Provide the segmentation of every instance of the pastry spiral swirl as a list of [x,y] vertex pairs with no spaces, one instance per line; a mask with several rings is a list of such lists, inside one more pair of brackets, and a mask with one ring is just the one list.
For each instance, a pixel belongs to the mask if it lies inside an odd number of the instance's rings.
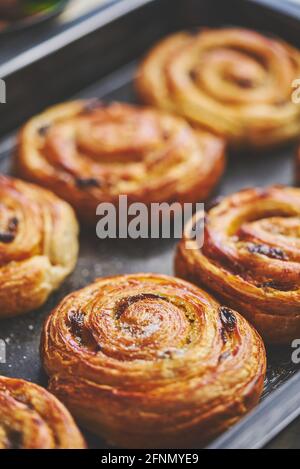
[[221,306],[207,294],[185,281],[165,276],[150,274],[136,274],[101,279],[89,286],[68,296],[51,314],[45,326],[41,348],[45,368],[50,378],[50,390],[62,400],[82,424],[114,445],[133,448],[162,447],[184,448],[206,442],[227,428],[257,403],[262,390],[265,371],[265,353],[263,344],[257,333],[239,314]]
[[162,111],[119,103],[105,105],[98,100],[73,102],[59,105],[34,118],[26,125],[21,133],[17,164],[20,173],[25,177],[51,189],[60,196],[70,202],[84,220],[95,222],[97,204],[104,202],[108,202],[118,205],[119,195],[127,194],[129,202],[142,202],[147,203],[164,201],[193,202],[206,198],[221,176],[224,166],[224,144],[222,140],[209,134],[193,130],[185,121]]
[[34,384],[18,379],[13,379],[0,376],[0,449],[85,449],[85,443],[79,431],[70,414],[58,400],[46,390]]
[[222,199],[206,214],[204,246],[200,249],[188,239],[183,239],[179,246],[176,259],[176,275],[206,287],[227,305],[237,309],[250,321],[268,342],[278,344],[289,343],[300,335],[300,189],[274,186],[266,189],[247,189]]
[[300,107],[291,102],[292,82],[300,76],[300,53],[289,45],[281,41],[270,38],[249,30],[232,28],[226,28],[215,30],[203,30],[195,35],[187,33],[178,33],[163,40],[151,51],[140,66],[136,81],[137,91],[144,102],[182,115],[194,124],[199,124],[224,137],[235,147],[245,147],[250,146],[258,148],[277,145],[297,138],[300,128]]
[[78,225],[72,208],[53,194],[39,187],[13,179],[0,174],[0,317],[12,316],[24,313],[37,308],[45,302],[52,291],[59,287],[65,278],[73,269],[77,260],[78,244]]

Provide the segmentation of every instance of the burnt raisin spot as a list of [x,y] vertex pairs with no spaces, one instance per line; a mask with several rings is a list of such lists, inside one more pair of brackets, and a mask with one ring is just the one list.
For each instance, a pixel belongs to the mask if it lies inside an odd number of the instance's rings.
[[220,308],[220,318],[223,326],[228,332],[232,332],[235,330],[237,323],[236,317],[234,313],[230,308],[223,306],[221,307]]
[[233,311],[227,307],[222,306],[221,308],[220,306],[219,314],[222,325],[221,333],[222,339],[224,344],[226,344],[228,336],[228,335],[232,334],[235,330],[237,325],[237,320],[235,315]]
[[289,291],[293,289],[291,285],[281,283],[272,280],[264,282],[257,287],[262,288],[268,289],[268,288],[280,291]]
[[246,78],[239,77],[239,78],[235,80],[238,86],[244,89],[249,89],[253,87],[253,83],[250,79]]
[[158,299],[168,301],[167,299],[159,295],[147,293],[141,293],[143,294],[136,295],[131,297],[125,298],[118,303],[115,313],[115,317],[117,320],[120,319],[128,307],[137,302],[147,299]]
[[97,179],[92,177],[90,178],[76,178],[75,182],[77,187],[80,189],[96,188],[100,188],[101,186],[101,182]]
[[2,232],[0,232],[0,242],[7,244],[13,242],[16,236],[19,222],[17,218],[15,216],[8,221],[8,223],[6,231]]
[[191,71],[190,69],[189,75],[192,81],[196,81],[197,77],[197,71],[193,69]]
[[19,219],[18,221],[17,217],[13,217],[9,220],[8,227],[8,231],[11,232],[15,232],[17,230],[19,223]]
[[280,248],[276,248],[265,245],[253,244],[249,246],[248,245],[248,250],[250,253],[263,255],[270,258],[280,260],[286,260],[288,259],[286,254]]
[[79,311],[71,311],[68,317],[72,334],[80,345],[87,347],[96,353],[100,352],[102,350],[101,345],[97,343],[89,329],[85,325],[84,321],[85,315],[83,312],[78,310]]
[[278,290],[280,290],[280,286],[274,281],[267,281],[263,283],[259,286],[262,288],[270,288]]
[[82,329],[84,325],[84,319],[85,315],[80,311],[71,311],[69,315],[69,318],[71,329],[72,334],[76,337],[80,339],[81,339],[82,335]]
[[15,237],[16,236],[12,233],[6,232],[4,233],[0,233],[0,242],[7,244],[8,244],[14,241]]
[[38,130],[38,132],[41,137],[45,137],[47,134],[51,126],[49,125],[45,125],[41,127]]

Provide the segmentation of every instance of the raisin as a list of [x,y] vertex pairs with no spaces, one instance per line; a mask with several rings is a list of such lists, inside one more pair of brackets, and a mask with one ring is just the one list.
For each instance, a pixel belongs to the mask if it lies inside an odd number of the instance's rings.
[[19,222],[17,218],[15,216],[8,221],[8,225],[6,231],[2,232],[0,232],[0,242],[6,243],[7,244],[13,242],[16,236],[18,226]]
[[8,244],[14,241],[15,237],[15,235],[14,233],[4,232],[2,233],[0,233],[0,242],[7,244]]
[[241,78],[236,79],[236,83],[237,83],[239,87],[246,89],[252,88],[253,87],[253,83],[250,79],[243,77],[245,78],[239,77]]
[[101,188],[101,182],[97,179],[92,177],[90,178],[76,178],[76,181],[75,181],[78,188],[83,189],[95,187],[99,188],[100,186]]
[[248,250],[250,253],[263,255],[267,257],[279,260],[287,260],[287,256],[286,255],[280,248],[276,248],[265,245],[262,245],[255,244],[248,246]]
[[82,333],[82,329],[84,325],[84,314],[80,311],[71,311],[69,315],[69,319],[71,326],[71,330],[74,336],[81,338]]
[[227,341],[227,336],[235,331],[237,323],[236,317],[233,311],[230,309],[226,307],[222,306],[219,311],[220,318],[222,325],[221,335],[222,337],[223,342],[226,343]]
[[8,226],[8,230],[9,232],[13,232],[17,230],[19,223],[19,219],[18,221],[17,217],[12,217],[9,221]]
[[84,322],[85,314],[81,311],[74,311],[74,310],[70,312],[68,317],[70,322],[71,330],[72,333],[80,345],[87,347],[95,353],[99,353],[102,349],[101,345],[97,343],[89,329],[85,326]]
[[48,132],[51,126],[49,125],[45,125],[41,127],[38,130],[39,135],[42,137],[46,136],[46,135]]

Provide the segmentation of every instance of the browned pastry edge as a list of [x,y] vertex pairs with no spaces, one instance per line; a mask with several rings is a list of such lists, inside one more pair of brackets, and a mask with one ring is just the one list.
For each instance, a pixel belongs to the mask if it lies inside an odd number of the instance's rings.
[[57,289],[74,268],[77,260],[78,250],[78,225],[72,208],[65,202],[50,192],[40,187],[15,179],[0,174],[0,318],[19,315],[38,308],[44,303],[52,292]]
[[87,287],[66,297],[48,318],[42,335],[41,352],[45,369],[50,378],[49,389],[62,400],[84,426],[117,447],[144,448],[185,448],[206,443],[238,420],[258,402],[263,387],[266,365],[264,345],[256,331],[237,313],[221,306],[205,292],[182,280],[158,274],[135,274],[100,279]]
[[137,92],[143,102],[179,114],[196,126],[207,129],[225,138],[232,147],[237,149],[253,147],[257,150],[272,148],[296,140],[300,130],[300,108],[291,99],[291,84],[300,74],[300,55],[298,50],[281,40],[246,29],[238,28],[226,28],[212,29],[204,28],[195,33],[179,32],[171,35],[161,40],[153,47],[140,64],[135,81]]
[[300,335],[300,310],[299,306],[300,292],[299,280],[300,262],[300,243],[297,237],[300,227],[299,221],[300,209],[300,189],[275,186],[265,189],[246,189],[230,196],[222,198],[206,213],[204,246],[200,248],[186,237],[179,243],[175,260],[175,271],[178,276],[207,289],[225,304],[240,311],[254,326],[267,342],[275,344],[289,344]]
[[225,163],[225,145],[223,140],[206,132],[195,130],[183,120],[163,111],[120,103],[105,104],[94,100],[71,102],[55,106],[30,120],[20,132],[18,149],[15,161],[18,174],[27,179],[49,188],[72,205],[83,220],[89,223],[96,223],[96,207],[102,202],[110,202],[117,206],[119,201],[119,196],[124,194],[128,196],[128,202],[142,202],[148,205],[152,202],[197,202],[207,198],[223,174]]
[[0,449],[85,449],[86,445],[72,417],[66,409],[54,396],[44,389],[32,383],[23,380],[8,378],[0,376]]

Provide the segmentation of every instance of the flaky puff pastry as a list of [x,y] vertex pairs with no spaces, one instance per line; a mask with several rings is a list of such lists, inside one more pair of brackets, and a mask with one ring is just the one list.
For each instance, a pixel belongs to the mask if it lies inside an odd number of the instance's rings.
[[104,202],[110,202],[117,206],[120,195],[127,195],[129,202],[142,202],[147,203],[168,201],[191,202],[205,199],[218,181],[224,169],[224,141],[207,133],[195,131],[183,120],[162,111],[119,103],[107,104],[94,101],[77,101],[56,106],[29,121],[20,134],[17,164],[20,174],[24,177],[50,188],[57,194],[70,202],[84,221],[95,222],[97,204]]
[[254,147],[259,148],[277,145],[298,138],[300,127],[300,106],[292,103],[291,95],[293,81],[300,76],[300,52],[282,41],[267,37],[250,30],[233,28],[222,29],[202,30],[196,34],[178,33],[159,42],[150,52],[140,66],[136,80],[137,91],[144,102],[182,115],[194,124],[202,126],[226,138],[233,147]]
[[45,302],[52,291],[59,287],[65,278],[73,269],[77,260],[78,246],[78,225],[72,208],[49,191],[19,180],[0,175],[0,317],[12,316],[22,314],[37,308]]
[[207,288],[227,305],[238,309],[257,329],[266,341],[275,344],[289,344],[300,335],[300,189],[275,186],[265,189],[247,189],[217,201],[215,206],[207,212],[205,220],[205,234],[203,247],[198,247],[196,241],[192,241],[186,236],[179,245],[175,264],[177,275]]
[[52,313],[46,323],[42,339],[42,356],[45,368],[50,378],[50,390],[61,399],[84,426],[104,438],[112,445],[135,448],[160,447],[184,448],[205,443],[234,423],[257,403],[262,390],[266,363],[264,346],[258,334],[239,314],[219,305],[214,299],[196,287],[184,281],[170,277],[152,274],[137,274],[100,279],[84,289],[68,296]]
[[85,443],[78,429],[71,416],[64,406],[52,395],[47,391],[39,386],[19,379],[13,379],[0,376],[0,449],[85,449]]

